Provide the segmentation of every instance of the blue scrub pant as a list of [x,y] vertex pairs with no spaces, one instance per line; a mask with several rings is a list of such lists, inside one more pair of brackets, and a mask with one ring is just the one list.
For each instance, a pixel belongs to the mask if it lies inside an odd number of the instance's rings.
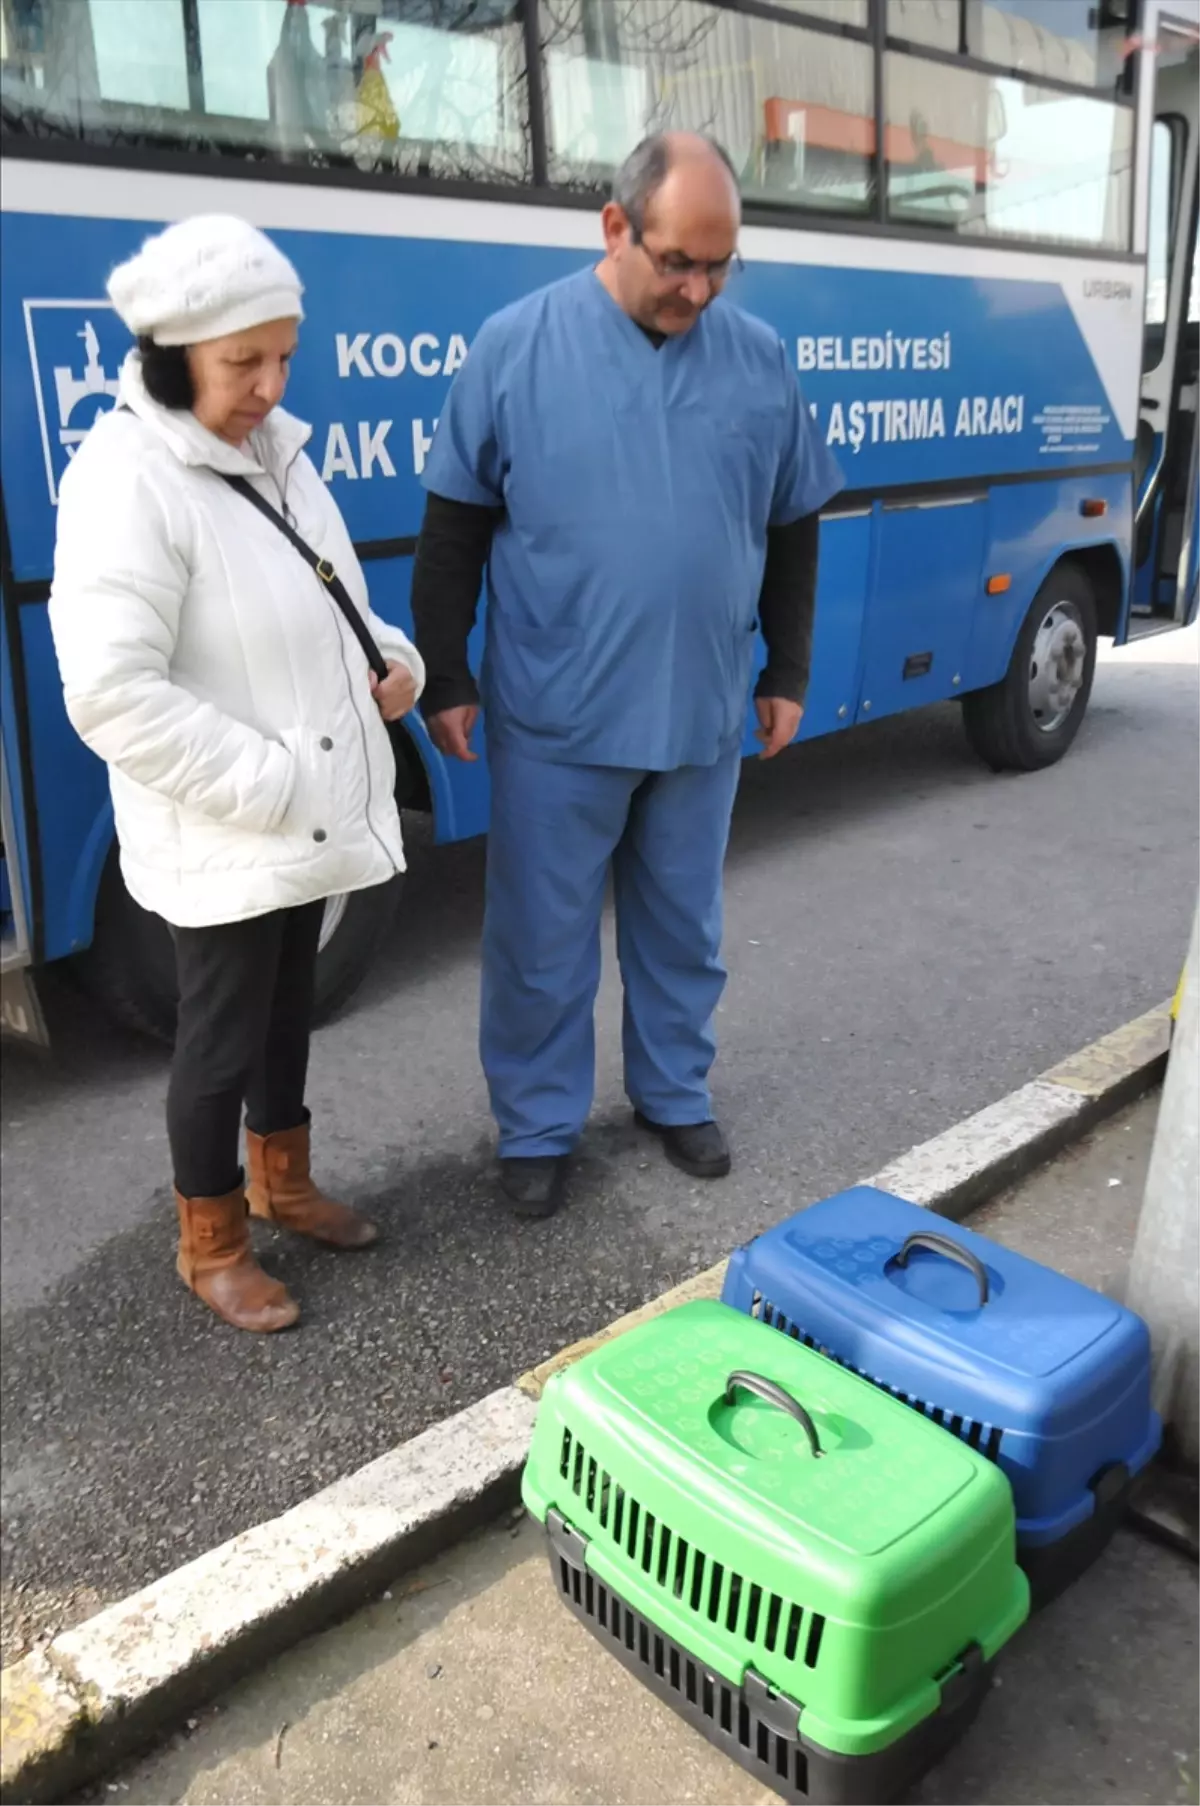
[[618,953],[624,988],[623,1046],[626,1090],[633,1105],[656,1123],[674,1126],[708,1121],[712,1113],[707,1078],[716,1054],[712,1020],[727,977],[720,958],[723,865],[740,766],[740,749],[709,766],[658,772],[543,762],[501,745],[489,752],[492,797],[482,955],[481,1056],[497,1124],[501,1158],[562,1155],[573,1150],[587,1117],[594,1091],[594,1005],[601,972],[601,920],[609,863],[614,875]]

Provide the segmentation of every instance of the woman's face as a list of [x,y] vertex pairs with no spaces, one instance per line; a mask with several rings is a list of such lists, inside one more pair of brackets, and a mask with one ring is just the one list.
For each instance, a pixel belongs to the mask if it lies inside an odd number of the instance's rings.
[[194,415],[209,431],[238,447],[281,401],[287,385],[290,362],[298,343],[298,322],[291,319],[274,321],[187,349],[187,359],[195,392]]

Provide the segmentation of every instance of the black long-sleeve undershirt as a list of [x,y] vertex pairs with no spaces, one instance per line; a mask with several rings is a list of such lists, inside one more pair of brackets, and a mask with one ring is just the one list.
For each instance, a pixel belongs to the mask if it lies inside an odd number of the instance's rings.
[[[417,546],[412,586],[412,605],[416,642],[426,666],[426,684],[420,707],[427,719],[448,709],[478,703],[478,690],[467,661],[467,644],[474,622],[494,529],[503,516],[499,509],[456,501],[430,493]],[[818,561],[818,515],[812,514],[785,525],[768,529],[766,560],[759,601],[759,617],[768,660],[755,689],[755,695],[803,703],[808,683]]]
[[411,591],[415,641],[426,667],[426,682],[419,706],[426,720],[446,710],[476,704],[480,695],[467,661],[467,642],[473,627],[494,530],[502,516],[501,509],[454,501],[430,492],[417,545]]
[[754,690],[757,697],[781,698],[803,705],[809,681],[819,550],[819,515],[814,513],[782,526],[768,528],[766,559],[759,600],[759,619],[768,660]]

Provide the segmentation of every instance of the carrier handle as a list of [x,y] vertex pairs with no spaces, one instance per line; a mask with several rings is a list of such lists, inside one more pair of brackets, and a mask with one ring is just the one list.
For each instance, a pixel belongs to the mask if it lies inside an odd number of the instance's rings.
[[921,1231],[908,1236],[895,1258],[896,1264],[902,1267],[907,1266],[909,1253],[915,1248],[922,1247],[953,1260],[971,1272],[978,1285],[980,1307],[989,1302],[989,1284],[985,1268],[975,1255],[948,1237],[929,1231]]
[[814,1421],[802,1405],[779,1384],[761,1375],[746,1370],[737,1370],[730,1374],[726,1384],[725,1403],[733,1405],[735,1391],[740,1388],[757,1396],[765,1402],[775,1406],[793,1418],[804,1430],[814,1459],[823,1455]]

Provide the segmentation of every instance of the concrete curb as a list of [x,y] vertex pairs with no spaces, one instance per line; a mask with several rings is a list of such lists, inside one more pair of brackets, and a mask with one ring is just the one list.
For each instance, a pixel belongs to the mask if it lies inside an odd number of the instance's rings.
[[[331,1486],[277,1519],[261,1524],[99,1614],[4,1670],[0,1682],[0,1800],[17,1803],[59,1800],[103,1773],[256,1665],[375,1595],[391,1580],[515,1501],[540,1394],[549,1375],[636,1323],[693,1298],[718,1295],[727,1263],[722,1262],[562,1352],[488,1397]],[[1004,1099],[908,1153],[868,1181],[956,1220],[1030,1171],[1159,1080],[1165,1067],[1170,1031],[1166,1005],[1118,1030]]]

